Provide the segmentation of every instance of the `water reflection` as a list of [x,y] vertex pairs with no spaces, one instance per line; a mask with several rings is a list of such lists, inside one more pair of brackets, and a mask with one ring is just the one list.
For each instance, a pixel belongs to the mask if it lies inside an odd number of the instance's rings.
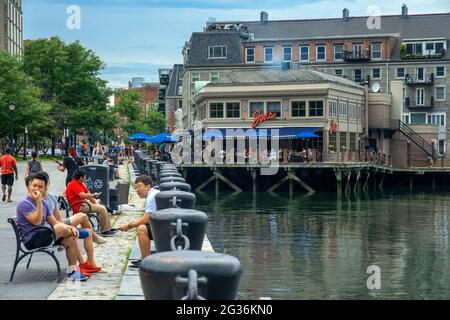
[[[275,299],[372,299],[376,298],[399,299],[450,299],[450,271],[448,261],[448,210],[450,199],[446,193],[423,193],[412,194],[401,193],[393,194],[370,194],[337,198],[335,194],[298,195],[291,198],[287,195],[262,193],[255,196],[250,193],[215,196],[206,194],[198,195],[197,208],[209,214],[209,237],[215,250],[240,258],[244,270],[239,293],[239,299],[256,299],[260,297],[271,297]],[[376,265],[381,268],[381,289],[374,291],[367,289],[367,266]]]

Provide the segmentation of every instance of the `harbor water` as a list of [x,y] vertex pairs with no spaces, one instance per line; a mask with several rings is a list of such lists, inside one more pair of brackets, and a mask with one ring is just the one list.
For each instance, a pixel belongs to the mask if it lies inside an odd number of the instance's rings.
[[[261,193],[221,194],[217,197],[213,194],[197,194],[197,209],[206,212],[209,216],[208,236],[216,252],[224,253],[237,257],[241,262],[243,269],[238,299],[257,299],[261,298],[286,299],[450,299],[450,271],[448,243],[450,202],[450,191],[433,192],[429,191],[403,192],[397,189],[391,192],[344,196],[339,200],[335,194],[296,195]],[[379,281],[376,288],[370,286],[375,275]]]

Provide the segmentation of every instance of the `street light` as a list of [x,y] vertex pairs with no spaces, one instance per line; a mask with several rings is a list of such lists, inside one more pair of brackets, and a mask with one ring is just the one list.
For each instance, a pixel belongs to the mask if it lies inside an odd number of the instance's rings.
[[11,112],[10,113],[10,143],[10,147],[13,151],[15,154],[14,145],[14,114],[16,106],[16,104],[13,100],[9,105],[8,107]]

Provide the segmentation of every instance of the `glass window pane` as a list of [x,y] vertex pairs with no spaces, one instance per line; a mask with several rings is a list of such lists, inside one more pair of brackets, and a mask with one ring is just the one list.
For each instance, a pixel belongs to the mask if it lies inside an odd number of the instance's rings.
[[304,101],[293,101],[291,104],[291,116],[294,117],[306,117],[306,102]]
[[264,107],[264,103],[262,102],[251,102],[250,105],[250,111],[249,115],[252,119],[254,116],[254,114],[258,109],[262,115],[263,114],[265,113]]
[[281,117],[281,103],[279,102],[267,102],[267,112],[275,112],[277,117]]
[[314,117],[322,117],[323,115],[323,101],[310,101],[309,104],[309,116]]

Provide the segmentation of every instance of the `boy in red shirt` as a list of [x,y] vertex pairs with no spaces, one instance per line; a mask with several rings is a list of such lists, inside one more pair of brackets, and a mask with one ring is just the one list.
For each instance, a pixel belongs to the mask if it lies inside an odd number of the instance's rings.
[[8,202],[12,202],[11,198],[13,183],[14,185],[14,172],[15,174],[15,180],[18,181],[18,176],[17,163],[15,158],[11,155],[12,151],[10,148],[7,148],[4,156],[0,158],[1,176],[2,191],[3,195],[2,197],[2,201],[6,201],[6,188],[8,185]]

